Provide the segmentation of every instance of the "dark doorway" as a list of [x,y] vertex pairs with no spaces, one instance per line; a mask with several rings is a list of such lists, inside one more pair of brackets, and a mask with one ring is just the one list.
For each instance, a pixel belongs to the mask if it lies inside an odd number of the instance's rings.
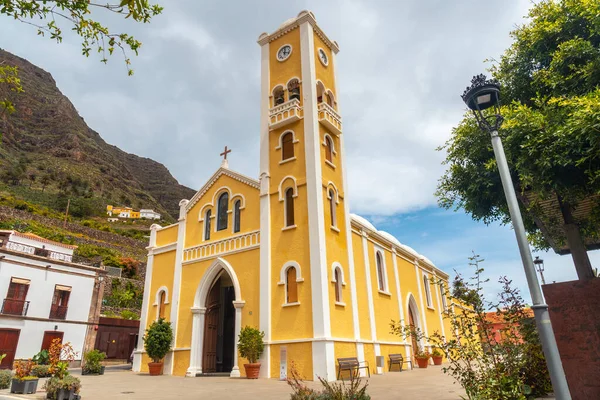
[[214,283],[207,297],[206,306],[203,351],[203,373],[230,373],[234,364],[235,316],[235,310],[232,303],[235,299],[235,293],[232,282],[227,274],[222,274]]
[[[418,328],[415,324],[415,319],[413,313],[412,307],[409,304],[409,325],[412,331]],[[411,335],[412,346],[413,354],[414,356],[419,350],[419,349],[416,337],[413,335]]]
[[15,356],[19,338],[20,330],[16,329],[0,329],[0,354],[6,354],[0,365],[0,369],[12,369],[13,363]]
[[45,331],[44,334],[42,343],[41,350],[49,350],[51,345],[52,341],[53,340],[57,338],[60,339],[62,345],[62,342],[64,334],[63,332],[53,331]]

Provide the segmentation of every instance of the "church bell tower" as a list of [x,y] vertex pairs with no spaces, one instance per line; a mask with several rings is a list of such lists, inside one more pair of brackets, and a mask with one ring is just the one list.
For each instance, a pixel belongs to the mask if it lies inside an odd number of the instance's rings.
[[[331,284],[335,274],[350,276],[347,270],[352,262],[349,213],[345,195],[346,186],[342,130],[336,78],[336,58],[339,48],[335,41],[331,41],[319,27],[313,14],[303,10],[297,17],[286,21],[272,34],[263,33],[258,40],[261,50],[260,173],[261,195],[260,329],[265,331],[268,345],[263,360],[268,366],[263,373],[274,377],[284,345],[287,359],[309,364],[313,376],[335,378],[334,342],[331,338],[345,336],[342,331],[336,332],[330,321],[344,318],[352,325],[351,301],[343,302],[338,288]],[[298,338],[307,338],[304,344]]]

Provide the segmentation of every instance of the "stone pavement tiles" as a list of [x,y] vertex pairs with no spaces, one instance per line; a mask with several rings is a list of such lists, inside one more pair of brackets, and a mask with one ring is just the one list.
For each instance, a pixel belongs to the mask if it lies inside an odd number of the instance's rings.
[[[233,379],[225,377],[205,377],[189,378],[166,376],[151,377],[146,374],[137,374],[130,371],[107,368],[104,376],[79,376],[82,381],[82,400],[127,399],[135,400],[142,399],[195,399],[249,399],[280,400],[289,399],[291,391],[286,382],[270,379],[249,380],[245,379]],[[452,378],[442,373],[439,366],[425,369],[416,369],[412,371],[392,372],[381,375],[374,375],[368,380],[369,384],[368,392],[374,400],[402,399],[441,400],[459,400],[464,391],[457,384],[453,384]],[[6,390],[0,390],[0,399],[31,399],[40,400],[45,398],[45,393],[41,391],[43,380],[41,380],[36,395],[15,395]],[[309,386],[317,388],[321,385],[316,382],[306,382]]]

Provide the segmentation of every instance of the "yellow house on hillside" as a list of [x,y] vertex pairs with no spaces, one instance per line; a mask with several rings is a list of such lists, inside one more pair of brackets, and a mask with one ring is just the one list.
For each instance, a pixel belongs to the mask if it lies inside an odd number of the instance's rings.
[[[179,222],[166,227],[152,226],[151,231],[139,341],[134,358],[134,371],[146,371],[148,361],[141,338],[151,322],[162,316],[172,323],[175,337],[172,350],[165,359],[164,373],[191,376],[221,372],[236,377],[244,374],[237,348],[237,337],[242,326],[254,326],[265,332],[265,351],[261,358],[261,377],[284,377],[293,361],[303,377],[336,380],[337,357],[354,357],[369,363],[372,372],[387,372],[388,354],[399,353],[411,359],[418,344],[389,333],[391,319],[413,324],[429,335],[438,330],[443,335],[452,334],[448,322],[442,318],[447,305],[443,286],[431,281],[447,282],[448,276],[429,260],[388,233],[378,230],[365,219],[349,212],[348,187],[336,73],[337,43],[329,39],[319,27],[312,12],[302,11],[298,16],[285,22],[272,34],[263,33],[258,40],[261,50],[260,173],[257,180],[228,169],[227,159],[202,188],[190,200],[181,200]],[[384,367],[376,367],[376,356],[385,356]]]

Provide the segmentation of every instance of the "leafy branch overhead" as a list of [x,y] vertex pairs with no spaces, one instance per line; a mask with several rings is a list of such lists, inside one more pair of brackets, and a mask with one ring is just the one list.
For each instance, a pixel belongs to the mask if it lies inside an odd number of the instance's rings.
[[[110,31],[108,27],[90,18],[93,8],[103,9],[111,13],[122,15],[141,23],[149,23],[153,17],[160,14],[164,8],[155,4],[150,4],[148,0],[123,0],[119,3],[105,4],[94,3],[89,0],[49,0],[41,1],[19,0],[0,0],[0,13],[8,16],[37,28],[38,35],[50,37],[60,43],[63,38],[63,31],[61,22],[66,22],[76,34],[82,38],[82,52],[87,58],[93,50],[101,54],[101,61],[105,63],[108,61],[107,56],[112,54],[117,48],[123,55],[129,75],[133,74],[126,51],[132,51],[137,55],[142,43],[127,33],[117,33]],[[38,20],[45,20],[45,23],[39,23]]]
[[[535,246],[539,248],[564,247],[569,238],[565,236],[564,225],[575,224],[584,240],[597,240],[600,236],[600,125],[600,28],[598,22],[599,5],[597,1],[565,0],[545,0],[534,5],[530,11],[528,22],[511,33],[514,42],[491,68],[492,76],[501,83],[504,123],[500,131],[506,154],[520,202],[528,212],[524,216],[526,228]],[[439,182],[437,193],[439,204],[445,208],[462,208],[477,221],[510,223],[510,218],[489,137],[481,132],[471,114],[465,114],[464,118],[453,130],[451,138],[441,149],[446,151],[446,171]],[[558,203],[561,211],[550,213],[543,210],[551,202]],[[577,212],[583,209],[590,209],[587,213]]]

